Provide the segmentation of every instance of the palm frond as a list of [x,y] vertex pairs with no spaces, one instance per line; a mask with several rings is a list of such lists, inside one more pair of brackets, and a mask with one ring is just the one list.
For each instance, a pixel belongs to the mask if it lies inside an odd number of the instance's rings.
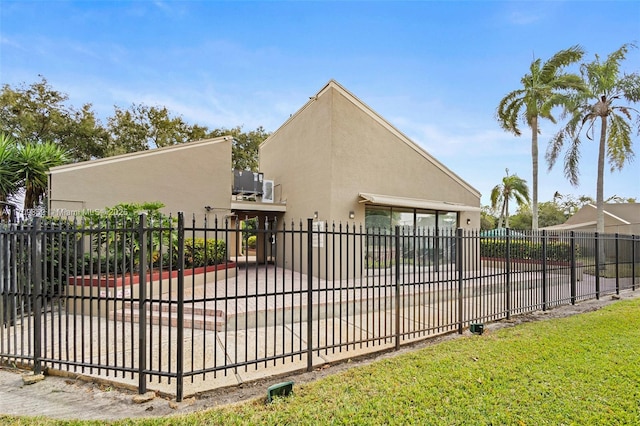
[[609,129],[607,143],[607,157],[611,165],[611,171],[622,169],[626,161],[632,160],[634,154],[632,149],[631,136],[631,127],[628,121],[622,116],[615,114],[611,114],[609,117]]
[[566,154],[565,153],[564,172],[565,176],[573,186],[577,186],[579,183],[579,170],[578,166],[580,158],[580,148],[581,142],[578,136],[573,137]]
[[562,50],[553,55],[550,59],[545,62],[541,70],[541,77],[543,81],[548,81],[554,78],[559,69],[569,65],[578,61],[582,58],[585,52],[583,48],[577,44],[567,49]]

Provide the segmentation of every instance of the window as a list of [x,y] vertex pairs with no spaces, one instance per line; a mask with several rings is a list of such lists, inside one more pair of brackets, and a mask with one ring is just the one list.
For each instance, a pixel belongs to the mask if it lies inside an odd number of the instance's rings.
[[367,229],[372,228],[389,231],[396,226],[410,227],[412,228],[445,230],[449,232],[457,228],[458,224],[458,212],[434,212],[403,208],[378,206],[366,206],[365,211],[365,226]]

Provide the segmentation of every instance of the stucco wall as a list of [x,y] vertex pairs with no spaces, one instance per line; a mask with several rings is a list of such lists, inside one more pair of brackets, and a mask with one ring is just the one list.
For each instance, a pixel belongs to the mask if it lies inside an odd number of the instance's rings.
[[[287,211],[284,218],[285,222],[299,224],[301,219],[306,229],[306,219],[318,212],[317,220],[326,222],[330,230],[334,223],[365,224],[365,205],[359,202],[359,193],[366,192],[436,201],[448,201],[480,208],[480,193],[410,141],[397,130],[335,83],[330,82],[320,93],[306,104],[260,146],[260,169],[265,175],[265,179],[273,179],[281,188],[282,199],[287,201]],[[480,215],[478,211],[460,213],[460,224],[465,227],[480,228]],[[324,263],[326,247],[315,247],[314,257]],[[291,267],[293,261],[284,254],[283,266]],[[324,264],[319,264],[320,276],[324,276]],[[353,220],[348,217],[351,210],[356,214]],[[303,243],[302,256],[306,256],[306,248]],[[360,271],[360,265],[355,265],[355,270]],[[333,253],[326,253],[331,260]],[[467,218],[472,220],[467,226]]]
[[364,110],[355,106],[352,101],[335,90],[331,94],[333,101],[333,143],[334,149],[332,159],[334,172],[332,183],[332,218],[346,218],[350,209],[356,208],[356,221],[364,221],[364,206],[357,204],[359,192],[366,192],[421,199],[452,202],[479,207],[479,196],[452,177],[451,172],[443,169],[444,166],[431,160],[413,146],[400,140],[394,129],[389,128],[374,119]]
[[[354,211],[356,215],[354,221],[364,223],[364,205],[359,202],[359,192],[366,192],[438,201],[445,201],[480,207],[480,194],[444,166],[411,143],[405,143],[402,135],[365,107],[359,106],[348,96],[331,85],[317,97],[313,99],[271,136],[260,148],[260,169],[267,179],[274,179],[281,187],[282,198],[288,200],[286,219],[297,220],[311,217],[316,210],[320,220],[337,221],[349,221],[349,212]],[[465,224],[468,217],[473,219],[471,226],[479,227],[479,212],[474,214],[461,214],[461,222]]]
[[330,218],[330,207],[332,200],[332,150],[330,97],[323,97],[315,101],[311,102],[290,121],[286,123],[264,143],[260,150],[260,169],[265,175],[265,179],[273,179],[276,185],[280,185],[280,193],[283,201],[287,201],[287,212],[284,220],[299,221],[313,216],[314,212],[318,212],[319,217],[326,220]]
[[221,217],[229,211],[231,199],[232,174],[231,169],[231,139],[217,138],[175,146],[52,168],[49,179],[49,203],[51,214],[63,214],[65,210],[90,209],[101,209],[123,202],[136,202],[159,201],[166,205],[162,212],[176,214],[179,210],[184,212],[190,220],[191,214],[195,214],[200,221],[206,214],[205,205],[215,208],[209,215],[217,214]]

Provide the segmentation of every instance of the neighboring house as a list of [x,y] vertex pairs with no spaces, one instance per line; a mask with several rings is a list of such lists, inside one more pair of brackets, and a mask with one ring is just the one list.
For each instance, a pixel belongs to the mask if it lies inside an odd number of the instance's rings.
[[[480,227],[480,193],[336,82],[331,80],[262,144],[259,153],[260,174],[231,172],[232,137],[223,137],[51,168],[49,179],[49,210],[54,214],[109,207],[122,202],[160,201],[165,204],[164,213],[184,212],[200,221],[204,218],[259,218],[263,228],[266,218],[277,218],[279,225],[312,218],[316,224],[357,223],[388,229],[396,225],[448,230],[460,227],[476,229]],[[255,193],[244,186],[259,185],[264,180],[269,188]],[[269,253],[258,253],[258,260],[265,260]]]
[[[610,203],[604,205],[605,227],[604,232],[608,234],[615,234],[640,235],[640,203]],[[596,232],[597,218],[597,207],[593,204],[587,204],[580,209],[563,224],[542,228],[546,230],[559,230],[589,232]]]

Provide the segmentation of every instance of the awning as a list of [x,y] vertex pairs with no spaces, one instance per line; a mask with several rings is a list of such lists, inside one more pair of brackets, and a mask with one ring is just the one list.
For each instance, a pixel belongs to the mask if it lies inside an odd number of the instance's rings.
[[458,203],[410,198],[367,193],[360,193],[361,200],[358,202],[378,205],[413,208],[428,210],[444,211],[446,212],[453,211],[476,212],[481,212],[481,207],[470,206]]

